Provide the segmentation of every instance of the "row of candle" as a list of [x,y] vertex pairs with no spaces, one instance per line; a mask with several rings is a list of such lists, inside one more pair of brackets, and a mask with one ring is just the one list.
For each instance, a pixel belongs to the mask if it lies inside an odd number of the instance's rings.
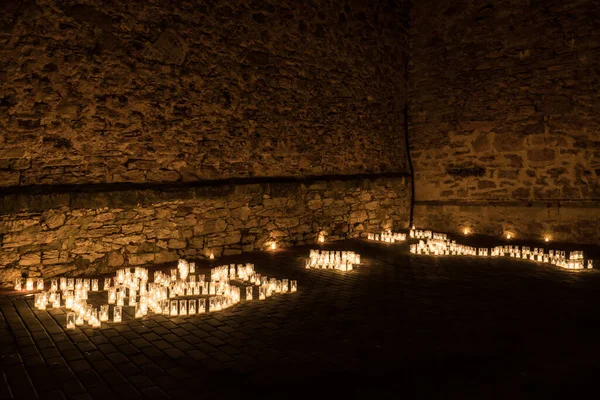
[[379,241],[389,243],[402,242],[406,241],[406,233],[394,233],[389,230],[387,232],[383,231],[379,234],[374,234],[368,233],[368,240]]
[[428,239],[443,240],[447,240],[448,238],[447,234],[434,232],[430,230],[418,230],[414,228],[414,225],[413,227],[409,232],[409,237],[413,239]]
[[305,268],[309,269],[311,268],[334,269],[344,271],[351,271],[354,265],[360,265],[360,255],[352,251],[332,251],[310,250],[309,257],[306,262]]
[[[60,287],[58,279],[51,279],[50,284],[50,291],[55,292],[57,291],[74,290],[83,288],[87,291],[99,291],[99,279],[67,278],[60,278]],[[35,291],[33,290],[43,291],[45,287],[45,281],[41,278],[29,278],[25,279],[25,286],[23,286],[23,279],[17,278],[14,282],[14,290],[19,291]]]
[[[497,246],[491,249],[485,248],[479,248],[457,244],[455,241],[435,239],[431,238],[426,241],[421,240],[416,244],[411,244],[410,248],[410,252],[414,254],[433,255],[449,255],[491,257],[509,256],[514,258],[546,263],[569,269],[584,269],[586,265],[584,257],[583,251],[571,251],[567,259],[565,251],[553,250],[549,250],[547,254],[543,248],[535,248],[532,250],[526,246],[519,248],[519,246]],[[587,260],[587,269],[593,268],[593,260]]]

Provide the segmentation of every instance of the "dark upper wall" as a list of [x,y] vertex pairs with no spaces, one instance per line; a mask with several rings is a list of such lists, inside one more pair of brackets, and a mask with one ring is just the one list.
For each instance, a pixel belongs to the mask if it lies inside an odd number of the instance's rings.
[[251,1],[182,1],[142,0],[36,1],[3,0],[0,17],[0,186],[71,183],[188,181],[234,177],[323,175],[406,171],[403,119],[406,8],[393,1],[299,1],[295,0]]
[[409,134],[415,171],[416,200],[541,200],[560,199],[581,200],[600,199],[600,97],[600,3],[592,0],[520,0],[478,1],[422,0],[413,2],[410,51]]

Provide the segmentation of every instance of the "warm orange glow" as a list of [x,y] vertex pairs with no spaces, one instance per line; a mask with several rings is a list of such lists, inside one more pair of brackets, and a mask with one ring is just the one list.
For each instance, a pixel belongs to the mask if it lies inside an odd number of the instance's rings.
[[318,242],[323,243],[325,240],[324,236],[322,235],[320,235],[318,239]]
[[545,242],[549,242],[550,240],[550,239],[547,235],[544,240]]
[[508,238],[506,239],[511,239],[512,237],[512,236],[509,232],[506,237]]
[[275,242],[271,242],[270,247],[271,250],[275,250],[276,248],[277,247]]
[[210,253],[210,254],[209,258],[212,259],[216,258],[214,257],[214,253]]
[[469,228],[464,228],[463,230],[463,234],[468,235],[470,232]]

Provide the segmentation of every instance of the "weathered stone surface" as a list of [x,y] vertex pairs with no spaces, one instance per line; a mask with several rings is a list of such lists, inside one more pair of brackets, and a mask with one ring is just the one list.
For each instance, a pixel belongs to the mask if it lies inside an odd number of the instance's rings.
[[53,229],[57,228],[61,226],[65,223],[66,218],[65,214],[61,212],[51,211],[50,211],[46,217],[45,222],[48,227],[48,228]]
[[[38,13],[11,18],[10,31],[2,31],[2,55],[0,109],[2,128],[0,143],[0,186],[134,182],[168,182],[247,177],[327,175],[407,171],[403,119],[408,8],[405,1],[352,1],[346,8],[335,2],[306,3],[290,0],[269,3],[268,23],[248,12],[257,5],[227,1],[222,5],[230,10],[225,17],[216,5],[185,2],[133,0],[118,2],[49,0],[37,3]],[[325,20],[334,27],[325,30]]]
[[[429,205],[416,203],[415,208],[415,225],[420,226],[425,226],[431,229],[452,232],[460,235],[464,228],[469,228],[472,233],[499,237],[504,236],[509,232],[516,241],[531,239],[542,242],[547,235],[554,242],[567,242],[597,244],[597,239],[600,235],[600,207],[570,207],[553,202],[537,202],[527,205],[496,203],[486,201],[478,204],[444,205]],[[528,193],[519,188],[517,193],[511,193],[516,197],[529,197]]]
[[[555,199],[557,191],[566,200],[596,200],[600,198],[600,155],[591,155],[600,147],[597,93],[594,84],[598,75],[592,66],[600,63],[600,42],[597,38],[597,23],[600,13],[592,0],[561,2],[500,0],[492,2],[460,2],[460,12],[452,12],[457,6],[448,1],[423,0],[412,2],[410,27],[411,41],[409,52],[409,137],[415,176],[416,200],[521,200],[526,192],[529,200]],[[445,166],[450,165],[477,165],[486,169],[484,181],[493,181],[496,185],[474,187],[472,177],[452,174]],[[580,180],[577,170],[590,170],[589,178]],[[556,167],[565,169],[559,176],[555,172]]]
[[114,251],[109,253],[108,258],[108,266],[114,268],[116,268],[122,266],[125,260],[123,256],[120,252],[119,252]]
[[[91,271],[111,272],[120,267],[172,262],[179,257],[206,257],[212,253],[216,256],[263,249],[274,238],[280,246],[284,246],[316,242],[319,233],[326,233],[329,240],[356,237],[363,232],[378,231],[392,227],[405,227],[408,221],[410,187],[408,178],[382,178],[365,182],[361,180],[333,182],[329,182],[336,191],[325,191],[320,187],[313,189],[300,183],[293,187],[286,185],[288,192],[280,188],[277,200],[269,199],[266,192],[258,192],[256,187],[251,190],[234,190],[219,198],[176,199],[120,208],[103,207],[70,209],[66,207],[50,210],[42,214],[26,213],[0,215],[0,276],[13,277],[13,272],[2,275],[2,269],[15,265],[24,273],[39,273],[39,266],[43,264],[43,276],[48,277],[63,273],[82,274]],[[111,193],[105,193],[104,198],[110,203]],[[257,195],[266,201],[257,202],[253,200]],[[126,192],[118,192],[117,196],[124,196]],[[270,190],[266,184],[262,190]]]

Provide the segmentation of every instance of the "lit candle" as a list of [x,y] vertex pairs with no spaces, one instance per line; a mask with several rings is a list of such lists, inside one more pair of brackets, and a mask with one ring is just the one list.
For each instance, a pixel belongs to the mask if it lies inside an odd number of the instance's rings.
[[171,300],[170,305],[170,314],[171,316],[175,316],[178,315],[178,301],[176,300]]
[[122,307],[117,305],[117,306],[114,307],[113,312],[113,322],[118,323],[120,323],[122,320]]
[[67,312],[66,315],[66,329],[70,330],[75,329],[75,313],[73,312]]
[[109,305],[107,304],[103,304],[100,309],[99,316],[99,320],[102,322],[106,322],[108,321]]
[[18,279],[15,279],[14,290],[17,291],[21,291],[22,289],[22,280],[20,278],[16,278]]

